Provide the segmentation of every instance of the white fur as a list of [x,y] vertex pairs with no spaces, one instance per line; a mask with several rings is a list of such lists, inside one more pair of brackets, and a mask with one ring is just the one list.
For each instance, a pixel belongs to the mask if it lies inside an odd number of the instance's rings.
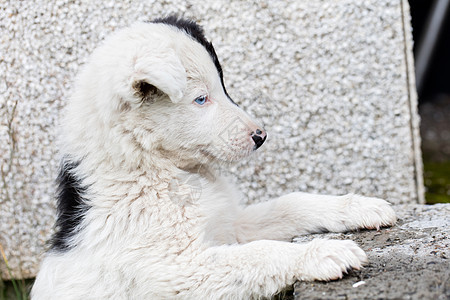
[[[303,244],[288,243],[294,236],[326,230],[339,232],[361,228],[377,228],[394,224],[396,215],[385,200],[354,195],[328,196],[293,193],[268,202],[242,207],[238,204],[239,197],[234,187],[214,173],[214,163],[236,161],[252,152],[254,143],[249,133],[261,127],[226,97],[213,61],[203,47],[183,32],[168,25],[145,23],[138,23],[113,35],[94,54],[78,78],[74,94],[67,107],[62,147],[63,154],[72,161],[81,162],[76,170],[77,177],[88,189],[85,196],[90,206],[71,243],[75,246],[66,252],[49,251],[46,255],[32,291],[32,299],[244,299],[271,296],[297,280],[328,280],[341,278],[347,269],[359,268],[368,260],[363,252],[353,241],[317,240]],[[133,88],[135,81],[145,81],[157,87],[162,93],[154,99],[143,101]],[[192,101],[202,95],[208,95],[211,102],[201,106]],[[226,133],[230,126],[234,127],[233,134]]]

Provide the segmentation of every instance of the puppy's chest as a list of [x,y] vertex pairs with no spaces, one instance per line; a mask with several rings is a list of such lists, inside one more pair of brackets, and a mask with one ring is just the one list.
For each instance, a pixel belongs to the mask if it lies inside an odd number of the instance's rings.
[[199,201],[199,208],[204,218],[204,232],[205,240],[210,243],[219,245],[222,244],[231,244],[236,242],[234,223],[238,213],[238,203],[239,198],[235,195],[234,187],[228,185],[226,181],[220,179],[211,183],[203,189]]
[[238,212],[237,197],[233,186],[228,184],[226,180],[218,178],[212,181],[196,175],[192,175],[185,177],[181,177],[157,184],[143,179],[134,182],[124,189],[114,197],[117,201],[113,208],[111,218],[107,218],[106,223],[113,222],[117,231],[122,226],[123,233],[122,237],[126,240],[128,245],[137,243],[136,247],[167,244],[168,247],[174,249],[190,243],[195,240],[201,243],[205,242],[209,244],[228,244],[236,242],[235,234],[233,225]]

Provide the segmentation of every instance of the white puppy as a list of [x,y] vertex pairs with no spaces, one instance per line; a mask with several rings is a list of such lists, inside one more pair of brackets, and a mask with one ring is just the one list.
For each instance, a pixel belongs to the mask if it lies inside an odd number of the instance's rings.
[[288,243],[296,235],[327,231],[339,232],[361,228],[378,228],[396,223],[395,213],[384,200],[353,195],[339,196],[321,196],[302,193],[293,193],[265,203],[241,207],[234,187],[215,175],[212,167],[215,163],[235,161],[251,153],[264,143],[266,132],[232,101],[224,88],[222,71],[213,47],[205,38],[201,27],[190,21],[170,17],[149,23],[138,23],[111,36],[94,53],[77,80],[74,93],[68,105],[64,123],[63,150],[64,157],[59,178],[59,189],[57,231],[52,241],[52,246],[44,259],[32,291],[32,299],[244,299],[271,296],[297,280],[329,280],[341,278],[348,269],[361,267],[367,260],[365,253],[352,241],[318,240],[303,244]]

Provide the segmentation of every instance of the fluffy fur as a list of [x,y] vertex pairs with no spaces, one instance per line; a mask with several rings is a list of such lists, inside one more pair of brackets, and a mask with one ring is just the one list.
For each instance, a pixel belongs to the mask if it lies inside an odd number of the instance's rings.
[[364,228],[372,229],[394,224],[396,220],[395,213],[386,201],[354,195],[330,196],[293,193],[264,203],[243,207],[238,204],[239,196],[234,186],[214,173],[214,164],[235,161],[250,154],[264,142],[266,135],[263,129],[232,101],[224,88],[221,68],[213,47],[204,37],[202,29],[192,22],[171,17],[149,23],[138,23],[111,36],[94,53],[78,77],[74,93],[67,107],[62,139],[64,160],[61,166],[58,227],[50,249],[44,259],[32,291],[32,299],[245,299],[271,296],[297,280],[329,280],[341,278],[347,270],[360,268],[367,260],[365,253],[352,241],[318,240],[303,244],[288,243],[295,235],[326,231],[339,232]]

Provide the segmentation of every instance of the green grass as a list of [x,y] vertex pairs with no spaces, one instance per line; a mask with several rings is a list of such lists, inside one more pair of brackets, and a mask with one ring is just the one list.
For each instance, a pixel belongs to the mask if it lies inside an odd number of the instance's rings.
[[4,281],[0,280],[0,300],[29,300],[29,292],[34,281],[34,279],[14,279],[9,281]]
[[425,196],[427,204],[444,203],[450,203],[450,160],[442,162],[436,162],[424,160],[424,181],[426,189],[426,193]]
[[0,300],[13,300],[11,299],[20,300],[29,300],[29,294],[28,292],[33,280],[24,280],[26,279],[17,280],[13,278],[9,264],[2,246],[0,243],[0,252],[7,269],[9,275],[12,279],[9,281],[4,281],[0,279]]

